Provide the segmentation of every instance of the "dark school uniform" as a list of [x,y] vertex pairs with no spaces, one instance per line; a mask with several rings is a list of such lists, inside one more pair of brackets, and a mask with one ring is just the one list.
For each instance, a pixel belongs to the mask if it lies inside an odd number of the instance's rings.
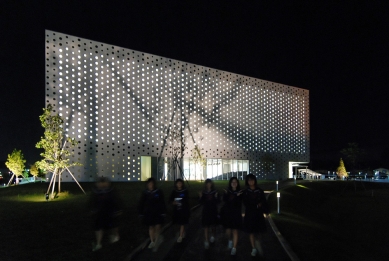
[[238,229],[242,227],[242,202],[243,194],[242,194],[238,196],[239,191],[227,190],[227,191],[223,196],[224,205],[221,210],[221,215],[222,225],[226,228],[234,229]]
[[217,192],[216,190],[213,190],[209,192],[205,191],[202,192],[202,195],[199,201],[203,205],[202,216],[202,225],[205,227],[213,225],[216,225],[218,221],[218,212],[217,207],[218,203]]
[[189,205],[189,198],[188,191],[185,187],[185,189],[179,190],[173,190],[170,196],[169,201],[172,202],[177,202],[177,204],[172,206],[174,207],[173,212],[172,221],[175,225],[176,224],[184,225],[189,223],[190,210]]
[[269,214],[269,207],[263,190],[257,187],[253,191],[249,188],[246,189],[243,194],[243,202],[245,206],[245,210],[244,225],[246,231],[250,233],[257,233],[262,232],[260,233],[266,232],[266,224],[265,219],[263,215],[264,213]]
[[119,219],[120,215],[122,211],[120,199],[112,187],[105,189],[93,189],[92,197],[91,197],[90,201],[92,213],[93,213],[95,217],[94,228],[95,231],[103,229],[110,229],[118,227]]
[[146,189],[142,194],[138,207],[139,215],[143,216],[143,224],[148,226],[152,226],[164,223],[166,209],[163,192],[159,189],[157,189],[150,191]]

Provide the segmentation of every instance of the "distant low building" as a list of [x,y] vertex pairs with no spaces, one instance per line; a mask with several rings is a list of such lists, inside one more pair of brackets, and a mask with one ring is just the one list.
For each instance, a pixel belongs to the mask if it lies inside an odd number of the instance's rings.
[[389,174],[389,169],[382,168],[378,168],[373,170],[374,173],[378,172],[386,174]]
[[298,169],[300,176],[304,178],[305,179],[324,179],[325,177],[325,175],[321,173],[308,169]]
[[373,169],[374,174],[374,178],[377,179],[387,179],[389,174],[389,170],[384,168],[379,168],[374,170]]

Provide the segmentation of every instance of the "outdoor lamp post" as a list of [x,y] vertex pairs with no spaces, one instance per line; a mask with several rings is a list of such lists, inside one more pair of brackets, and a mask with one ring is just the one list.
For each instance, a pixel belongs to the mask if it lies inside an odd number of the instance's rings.
[[280,214],[280,192],[277,192],[277,213]]

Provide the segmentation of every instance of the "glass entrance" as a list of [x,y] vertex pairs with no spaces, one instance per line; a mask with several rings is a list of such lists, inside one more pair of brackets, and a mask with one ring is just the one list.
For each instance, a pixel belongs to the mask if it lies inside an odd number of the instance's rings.
[[240,178],[238,179],[243,180],[249,172],[249,160],[243,160],[221,159],[207,159],[205,168],[200,163],[195,163],[193,159],[188,158],[184,158],[184,166],[183,170],[186,179],[191,180],[204,180],[208,178],[216,180],[227,180],[234,176]]

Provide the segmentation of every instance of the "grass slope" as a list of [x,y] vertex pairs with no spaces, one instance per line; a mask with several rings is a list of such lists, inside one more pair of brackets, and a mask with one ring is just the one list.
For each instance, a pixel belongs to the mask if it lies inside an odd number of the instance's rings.
[[[96,252],[91,252],[94,235],[92,229],[93,219],[88,210],[88,201],[93,184],[88,182],[81,185],[88,192],[85,196],[75,183],[62,183],[62,193],[54,200],[46,201],[44,195],[47,189],[48,183],[40,183],[21,185],[0,189],[0,224],[1,228],[0,247],[0,260],[4,261],[43,260],[57,261],[67,260],[122,260],[136,247],[148,237],[147,228],[141,225],[137,211],[137,205],[141,192],[146,187],[144,182],[113,183],[115,188],[119,193],[124,203],[124,209],[120,228],[121,240],[113,245],[103,242],[103,248]],[[189,183],[190,202],[191,206],[196,205],[198,200],[197,192],[202,190],[204,184],[196,181]],[[157,185],[164,191],[166,202],[173,188],[173,182],[164,182]],[[220,191],[227,186],[227,181],[216,181],[216,187]],[[170,220],[169,214],[166,221]]]
[[276,194],[272,193],[269,199],[273,209],[272,216],[281,233],[290,244],[292,248],[302,260],[387,260],[389,253],[389,249],[386,245],[388,241],[389,223],[388,224],[389,210],[388,206],[389,200],[389,183],[382,183],[351,181],[318,181],[314,182],[301,182],[296,186],[291,186],[281,190],[281,215],[276,214]]

